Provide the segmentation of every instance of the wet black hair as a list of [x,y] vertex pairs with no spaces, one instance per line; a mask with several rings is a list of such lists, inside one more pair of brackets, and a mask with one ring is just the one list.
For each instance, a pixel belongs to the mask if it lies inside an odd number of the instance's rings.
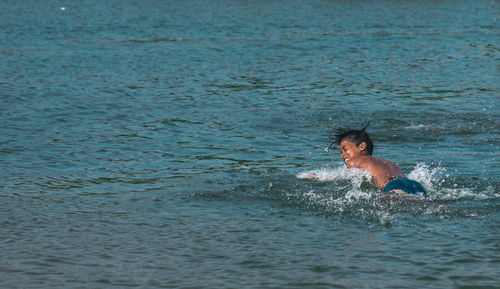
[[328,148],[331,148],[335,144],[340,145],[341,142],[346,138],[357,146],[359,146],[363,142],[365,142],[367,146],[367,152],[372,156],[373,148],[373,143],[370,137],[365,131],[370,123],[368,121],[367,125],[360,130],[357,130],[349,128],[337,128],[334,132],[333,139],[332,137],[332,142]]

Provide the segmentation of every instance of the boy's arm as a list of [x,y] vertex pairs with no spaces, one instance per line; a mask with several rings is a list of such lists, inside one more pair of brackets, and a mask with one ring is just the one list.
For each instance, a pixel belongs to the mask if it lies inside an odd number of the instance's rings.
[[319,177],[313,172],[309,172],[305,177],[305,178],[313,180],[319,180]]

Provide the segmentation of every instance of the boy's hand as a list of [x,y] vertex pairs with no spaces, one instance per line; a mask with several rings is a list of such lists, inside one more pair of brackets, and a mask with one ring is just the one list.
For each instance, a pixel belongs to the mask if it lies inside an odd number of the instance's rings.
[[307,179],[315,180],[319,180],[318,176],[314,173],[313,172],[309,172],[306,176]]

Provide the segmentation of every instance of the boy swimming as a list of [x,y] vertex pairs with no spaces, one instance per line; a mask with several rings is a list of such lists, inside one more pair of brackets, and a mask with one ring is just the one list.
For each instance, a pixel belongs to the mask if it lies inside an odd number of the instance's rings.
[[[365,131],[368,125],[360,130],[356,130],[347,128],[341,128],[337,129],[333,139],[335,139],[330,146],[337,144],[341,153],[341,157],[348,168],[357,168],[365,170],[369,172],[377,185],[383,192],[393,192],[405,194],[426,195],[425,190],[421,184],[416,181],[406,178],[399,167],[395,164],[387,160],[379,159],[372,157],[373,147],[373,142],[369,136]],[[315,178],[315,174],[310,177]]]

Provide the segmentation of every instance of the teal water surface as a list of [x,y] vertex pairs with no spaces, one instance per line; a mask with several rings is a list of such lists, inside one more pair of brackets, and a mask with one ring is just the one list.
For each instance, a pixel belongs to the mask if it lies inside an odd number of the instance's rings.
[[[499,78],[500,42],[498,1],[339,1],[335,0],[289,1],[32,1],[0,1],[0,251],[0,288],[485,288],[497,288],[500,283],[500,245]],[[386,195],[377,190],[362,171],[345,169],[336,150],[327,150],[332,130],[340,126],[360,127],[370,121],[368,130],[375,144],[374,156],[395,161],[410,178],[420,181],[430,194],[426,199]],[[302,177],[313,170],[321,179],[313,182]]]

